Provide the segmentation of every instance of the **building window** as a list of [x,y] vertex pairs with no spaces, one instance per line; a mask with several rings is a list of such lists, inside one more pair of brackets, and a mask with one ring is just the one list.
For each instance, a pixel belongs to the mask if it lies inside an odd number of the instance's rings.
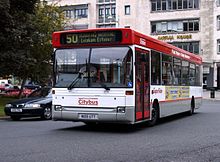
[[75,30],[88,29],[88,25],[82,25],[84,24],[80,25],[74,25],[66,26],[65,25],[64,30]]
[[176,10],[177,8],[177,0],[172,0],[173,8],[170,9],[172,10]]
[[194,31],[199,31],[199,20],[195,20],[197,21],[194,21],[193,25],[194,23],[194,28],[193,26],[194,30],[193,28]]
[[193,21],[189,21],[191,22],[188,22],[189,27],[189,31],[194,31],[193,28],[194,28],[194,24]]
[[157,11],[157,5],[156,1],[152,1],[151,6],[151,11]]
[[182,0],[178,0],[178,9],[183,9],[183,1]]
[[[105,5],[101,4],[103,5],[99,5],[98,12],[99,17],[98,18],[98,23],[110,23],[115,22],[116,24],[116,8],[115,4],[103,4]],[[99,25],[96,26],[98,27],[103,24],[99,24]]]
[[[151,11],[153,12],[158,11],[175,10],[181,10],[185,9],[183,10],[190,9],[198,9],[199,7],[199,0],[152,0],[151,3]],[[220,0],[217,0],[219,1],[220,1]]]
[[115,16],[116,14],[116,9],[117,8],[113,7],[111,9],[111,14]]
[[105,8],[105,15],[108,16],[110,15],[110,8]]
[[220,30],[220,15],[218,16],[217,17],[217,30]]
[[177,20],[173,21],[169,21],[155,22],[151,22],[151,33],[153,34],[170,33],[191,32],[199,31],[199,20],[182,20],[178,21]]
[[188,3],[188,8],[191,9],[193,8],[193,1],[191,0],[192,1],[189,0]]
[[187,9],[187,0],[183,0],[183,9]]
[[167,9],[167,5],[166,0],[162,0],[162,10],[167,10],[166,7]]
[[157,1],[157,10],[161,10],[161,1]]
[[199,8],[199,0],[194,0],[194,4],[193,2],[194,6],[193,8]]
[[126,5],[125,8],[125,15],[130,15],[130,5]]
[[104,16],[104,9],[102,8],[100,9],[99,10],[99,16],[102,17]]
[[172,43],[169,43],[175,46],[190,52],[195,54],[199,54],[200,51],[199,48],[200,50],[199,46],[199,42],[176,42]]
[[87,18],[88,14],[88,9],[86,8],[82,8],[80,9],[75,9],[75,18]]
[[97,28],[112,28],[116,27],[116,24],[105,24],[101,25],[97,25]]
[[115,2],[117,0],[98,0],[99,3],[106,3]]
[[220,5],[220,0],[218,0],[216,1],[218,8]]
[[219,55],[220,53],[220,39],[218,39],[217,42],[217,51]]
[[72,10],[64,10],[64,14],[66,18],[73,18],[74,16],[74,11]]

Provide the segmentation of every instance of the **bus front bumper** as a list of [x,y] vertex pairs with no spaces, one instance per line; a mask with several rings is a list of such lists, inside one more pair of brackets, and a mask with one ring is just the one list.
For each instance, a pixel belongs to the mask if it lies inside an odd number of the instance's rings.
[[134,124],[135,119],[134,112],[134,107],[128,107],[108,108],[85,108],[79,107],[81,108],[71,107],[62,107],[58,112],[54,105],[53,108],[52,119],[56,121],[76,121],[86,122],[111,123],[117,123]]

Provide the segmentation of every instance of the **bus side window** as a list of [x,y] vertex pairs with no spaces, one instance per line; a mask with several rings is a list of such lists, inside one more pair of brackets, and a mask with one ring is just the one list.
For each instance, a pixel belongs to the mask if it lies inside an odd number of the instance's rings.
[[162,77],[163,85],[172,85],[173,79],[173,73],[172,75],[173,69],[173,59],[172,57],[165,54],[162,54]]
[[183,86],[185,86],[189,85],[189,62],[187,61],[182,61],[182,72],[181,76],[182,74],[181,79],[182,79],[181,82]]
[[172,81],[174,81],[174,85],[181,85],[181,60],[176,58],[173,58],[173,76],[174,80]]
[[157,85],[161,84],[161,54],[158,52],[152,50],[151,53],[151,84],[153,85]]

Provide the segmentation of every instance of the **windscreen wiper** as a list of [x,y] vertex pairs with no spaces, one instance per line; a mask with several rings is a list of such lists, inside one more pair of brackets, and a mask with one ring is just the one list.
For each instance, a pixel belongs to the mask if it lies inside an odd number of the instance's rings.
[[68,87],[68,90],[71,90],[75,85],[81,78],[82,73],[80,72],[79,71],[78,75],[72,82]]
[[107,87],[107,85],[103,83],[100,83],[101,87],[108,91],[110,90],[110,87]]

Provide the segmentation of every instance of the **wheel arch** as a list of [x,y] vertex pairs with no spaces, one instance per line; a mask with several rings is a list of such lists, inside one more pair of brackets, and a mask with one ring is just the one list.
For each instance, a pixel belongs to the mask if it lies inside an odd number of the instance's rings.
[[155,99],[154,99],[152,104],[152,108],[154,108],[158,109],[158,112],[159,114],[158,114],[160,118],[160,108],[159,100],[157,98]]

